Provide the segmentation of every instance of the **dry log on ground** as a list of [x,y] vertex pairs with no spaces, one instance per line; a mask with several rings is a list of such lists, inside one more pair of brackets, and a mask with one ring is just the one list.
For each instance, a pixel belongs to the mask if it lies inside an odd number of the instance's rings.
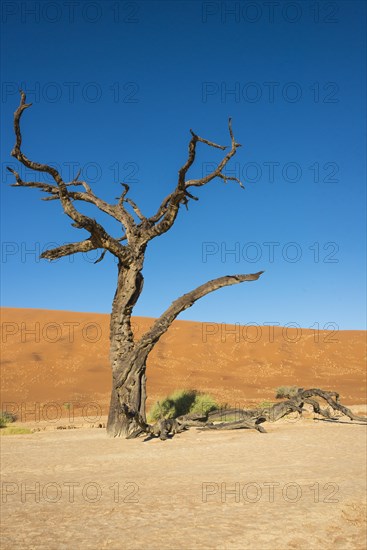
[[[288,399],[265,408],[253,409],[228,408],[217,410],[204,414],[197,413],[180,416],[176,418],[161,419],[154,424],[148,424],[137,411],[133,411],[125,406],[124,414],[134,419],[139,428],[128,437],[135,438],[141,435],[147,435],[149,439],[156,437],[165,440],[192,427],[196,427],[203,431],[210,430],[254,429],[262,433],[267,433],[262,425],[265,421],[275,422],[295,411],[301,416],[304,411],[304,404],[311,405],[315,413],[330,420],[338,421],[339,417],[333,417],[328,409],[322,409],[319,402],[313,398],[317,397],[325,400],[332,410],[339,412],[346,416],[353,421],[367,423],[367,417],[356,416],[352,411],[339,402],[339,396],[338,392],[327,391],[315,388],[305,390],[301,387],[296,394]],[[232,420],[225,421],[227,417]]]

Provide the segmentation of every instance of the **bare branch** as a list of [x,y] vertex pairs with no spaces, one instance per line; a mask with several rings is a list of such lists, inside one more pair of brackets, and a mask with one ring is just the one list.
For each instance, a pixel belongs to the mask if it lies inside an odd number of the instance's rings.
[[57,183],[62,182],[63,183],[60,175],[56,169],[46,164],[37,163],[30,160],[22,153],[21,149],[22,139],[20,127],[20,120],[23,113],[25,109],[29,108],[33,104],[25,104],[26,98],[25,92],[21,91],[20,93],[21,97],[20,104],[14,114],[14,129],[16,137],[16,142],[11,154],[14,157],[24,165],[27,167],[36,171],[49,173]]
[[124,190],[118,200],[119,201],[118,204],[119,206],[123,204],[125,197],[129,190],[129,186],[127,184],[123,183],[120,184],[124,187]]
[[[127,254],[126,248],[105,231],[103,227],[93,219],[83,214],[77,210],[73,204],[73,201],[80,200],[91,203],[98,207],[102,211],[112,216],[123,223],[125,216],[123,211],[115,205],[110,205],[95,196],[88,185],[84,182],[80,182],[84,187],[86,191],[82,193],[69,191],[66,184],[57,170],[49,165],[35,162],[27,158],[21,150],[22,138],[20,126],[20,122],[22,114],[32,104],[25,104],[26,96],[22,90],[20,104],[14,115],[14,129],[16,138],[16,142],[11,154],[26,167],[39,172],[45,172],[51,175],[57,186],[35,182],[24,182],[16,171],[10,168],[8,169],[15,175],[16,181],[16,186],[31,187],[38,188],[45,192],[49,193],[52,197],[59,198],[64,211],[73,221],[73,226],[80,229],[86,229],[91,235],[96,248],[100,247],[108,250],[119,258],[122,262],[126,261]],[[131,228],[135,227],[135,223],[130,215],[131,221],[125,229],[128,237]],[[79,183],[75,179],[71,184]]]
[[130,188],[126,183],[120,183],[125,188],[118,200],[116,207],[122,222],[126,230],[128,240],[133,239],[135,233],[136,225],[133,216],[126,210],[124,206],[124,202],[127,202],[125,198]]
[[[92,190],[90,186],[84,181],[82,181],[72,180],[74,181],[69,184],[66,185],[75,186],[83,186],[87,193],[92,196],[95,197],[95,195]],[[99,200],[102,202],[100,198]],[[92,200],[91,202],[93,202]]]
[[223,176],[222,171],[225,167],[229,161],[236,153],[238,147],[241,147],[241,145],[235,141],[232,128],[232,122],[230,117],[228,124],[229,131],[231,139],[231,149],[218,165],[216,169],[212,172],[206,176],[195,180],[190,180],[186,182],[186,187],[190,187],[193,186],[197,187],[202,186],[213,180],[214,178]]
[[224,180],[225,183],[227,183],[227,181],[235,181],[239,184],[241,188],[244,188],[244,186],[239,178],[235,177],[232,176],[232,177],[224,175],[224,174],[221,173],[217,176]]
[[[72,180],[74,181],[64,184],[65,187],[76,186],[83,186],[86,190],[86,192],[71,191],[68,188],[67,192],[68,198],[77,201],[87,202],[94,205],[101,211],[109,215],[121,223],[122,223],[122,219],[120,211],[116,205],[112,205],[104,201],[95,195],[88,184],[83,181]],[[36,181],[27,182],[23,181],[18,173],[12,167],[6,167],[15,177],[17,183],[10,185],[14,187],[20,187],[37,188],[46,193],[51,195],[41,199],[47,201],[60,200],[60,188],[57,186],[41,182],[34,182]],[[131,218],[133,224],[135,225],[133,219]]]
[[58,187],[46,183],[33,181],[29,182],[24,182],[17,171],[10,167],[7,167],[7,170],[11,172],[15,177],[16,183],[10,185],[13,187],[23,187],[38,188],[45,192],[50,193],[58,193]]
[[87,252],[97,248],[90,238],[80,242],[73,243],[69,243],[61,246],[54,249],[50,249],[42,253],[40,257],[44,259],[55,260],[60,258],[66,256],[81,252]]
[[178,176],[178,181],[176,189],[164,199],[156,214],[148,220],[155,225],[146,234],[146,240],[149,240],[168,231],[172,226],[177,216],[181,203],[187,207],[188,199],[199,200],[187,191],[189,187],[199,187],[208,183],[217,177],[222,178],[227,184],[227,181],[236,181],[243,188],[241,181],[237,178],[223,174],[223,170],[229,161],[236,153],[237,149],[240,145],[235,141],[233,133],[231,119],[229,119],[228,125],[231,142],[231,148],[226,155],[218,165],[216,169],[206,176],[198,179],[186,180],[187,172],[194,163],[196,155],[196,146],[199,141],[209,146],[223,150],[228,148],[202,138],[190,130],[192,137],[189,143],[188,152],[188,158],[186,162],[179,171]]
[[81,173],[81,169],[79,169],[76,176],[75,177],[73,181],[77,181]]
[[155,344],[166,331],[179,314],[193,305],[197,300],[218,289],[247,281],[253,281],[258,279],[264,271],[253,274],[242,274],[225,276],[209,281],[177,299],[171,305],[154,323],[152,327],[143,335],[137,345],[140,349],[145,349],[150,351]]
[[[180,193],[181,200],[184,195],[182,192],[185,190],[185,178],[187,173],[189,169],[193,164],[195,160],[196,152],[196,143],[199,141],[210,144],[211,143],[204,140],[197,135],[190,129],[190,133],[192,134],[192,138],[189,143],[188,150],[188,158],[186,162],[179,171],[178,184],[176,190],[172,193],[167,196],[162,202],[160,207],[157,212],[154,216],[150,218],[151,221],[156,222],[160,220],[162,216],[166,213],[171,201]],[[212,146],[221,148],[223,147],[212,144]]]
[[[336,392],[325,391],[318,388],[315,388],[304,390],[300,387],[298,394],[294,397],[299,400],[304,400],[309,399],[314,396],[317,396],[322,398],[335,410],[339,411],[343,414],[347,416],[352,420],[366,422],[367,424],[367,418],[358,416],[353,413],[350,409],[344,406],[339,403],[339,394]],[[335,397],[335,399],[332,398]]]
[[129,198],[125,199],[125,201],[130,205],[137,216],[141,221],[147,220],[146,219],[146,217],[144,216],[139,208],[134,201]]
[[[228,147],[226,146],[222,146],[208,140],[204,139],[199,136],[196,136],[197,140],[209,146],[220,149],[220,150],[224,150]],[[195,133],[191,130],[190,131],[194,137]]]
[[107,251],[105,249],[101,254],[99,258],[93,263],[96,264],[102,261],[104,258]]
[[186,162],[183,166],[179,171],[179,175],[177,189],[183,191],[185,187],[185,177],[189,169],[195,161],[196,151],[196,144],[200,139],[191,129],[192,138],[189,143],[188,152],[188,158]]

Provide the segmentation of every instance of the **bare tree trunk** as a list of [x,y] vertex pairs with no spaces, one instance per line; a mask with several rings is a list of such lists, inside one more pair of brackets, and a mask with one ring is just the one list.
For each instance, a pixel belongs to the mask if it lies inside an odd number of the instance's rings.
[[[127,437],[140,428],[134,419],[126,415],[125,406],[127,406],[133,410],[138,411],[142,418],[146,421],[146,384],[145,363],[140,369],[136,363],[125,370],[128,371],[128,378],[123,386],[119,385],[119,376],[113,375],[111,396],[110,407],[107,426],[107,434],[113,437],[118,437],[120,436]],[[120,376],[126,374],[121,370]]]
[[139,412],[144,420],[146,416],[145,410],[146,392],[146,360],[147,354],[137,350],[134,342],[134,338],[131,326],[131,316],[132,310],[142,290],[143,284],[143,277],[141,273],[141,261],[135,261],[128,268],[119,264],[118,269],[118,278],[117,287],[113,303],[110,326],[110,356],[112,368],[112,386],[110,408],[107,426],[107,433],[113,437],[120,436],[127,436],[137,428],[136,421],[128,417],[124,411],[126,406]]

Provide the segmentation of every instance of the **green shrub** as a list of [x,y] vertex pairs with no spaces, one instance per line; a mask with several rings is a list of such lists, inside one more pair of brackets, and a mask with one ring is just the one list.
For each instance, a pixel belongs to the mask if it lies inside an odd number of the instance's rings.
[[156,421],[162,418],[173,418],[190,413],[201,413],[205,414],[210,411],[218,409],[219,407],[213,397],[207,394],[203,394],[194,390],[177,390],[162,400],[155,403],[148,412],[148,421]]
[[7,424],[15,422],[16,418],[16,415],[10,412],[6,411],[2,411],[0,414],[0,428],[2,428],[6,426]]
[[198,393],[196,396],[195,400],[191,407],[189,411],[191,413],[199,413],[206,414],[211,411],[217,410],[221,407],[219,405],[211,395]]
[[291,398],[295,396],[298,392],[299,388],[296,386],[281,386],[277,388],[276,389],[276,397],[277,399],[282,398]]

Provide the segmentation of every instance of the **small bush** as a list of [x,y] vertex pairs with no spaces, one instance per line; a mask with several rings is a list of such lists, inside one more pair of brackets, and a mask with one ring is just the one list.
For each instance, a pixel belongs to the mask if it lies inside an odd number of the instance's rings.
[[221,407],[219,405],[211,395],[198,393],[196,396],[196,398],[189,411],[191,413],[199,413],[206,414],[212,411],[217,410]]
[[156,421],[162,418],[172,418],[191,413],[206,413],[219,408],[219,406],[216,402],[213,397],[207,394],[203,394],[194,390],[179,390],[174,392],[162,400],[157,402],[153,405],[148,413],[148,421]]
[[0,428],[2,428],[6,426],[7,424],[15,422],[16,418],[16,415],[10,412],[6,411],[2,411],[0,414]]
[[289,398],[287,399],[294,397],[298,392],[299,388],[296,386],[281,386],[277,388],[276,389],[276,397],[277,399],[282,398]]

